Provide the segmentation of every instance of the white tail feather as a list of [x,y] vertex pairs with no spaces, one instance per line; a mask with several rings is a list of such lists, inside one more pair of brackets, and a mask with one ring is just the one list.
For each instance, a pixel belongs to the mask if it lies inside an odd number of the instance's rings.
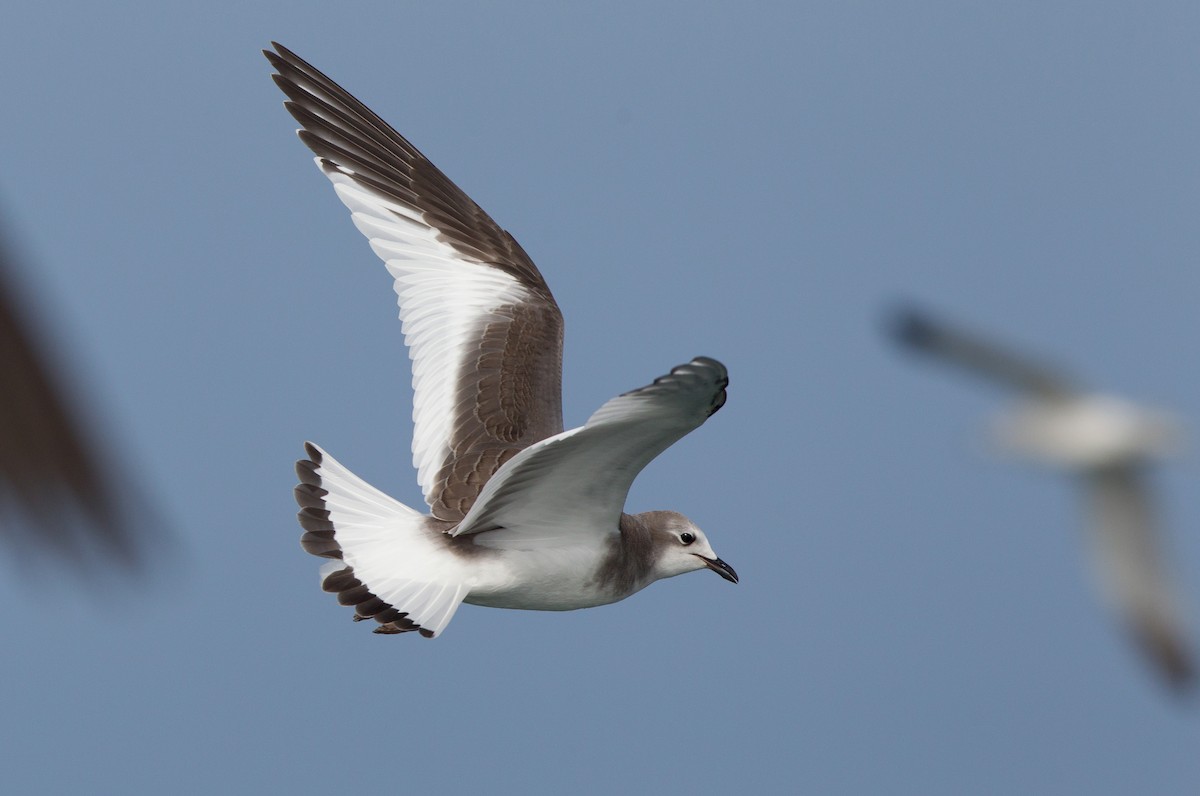
[[368,484],[314,444],[318,453],[316,473],[326,494],[322,497],[334,530],[334,538],[341,550],[342,559],[322,566],[322,579],[346,566],[352,567],[355,576],[370,592],[436,636],[445,628],[469,590],[460,559],[440,537],[440,533],[428,527],[427,518]]

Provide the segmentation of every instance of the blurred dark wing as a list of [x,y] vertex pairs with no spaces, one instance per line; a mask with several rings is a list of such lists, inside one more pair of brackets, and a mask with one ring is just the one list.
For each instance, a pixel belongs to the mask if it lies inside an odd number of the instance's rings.
[[941,322],[922,312],[905,308],[893,316],[891,328],[892,336],[901,344],[1015,389],[1047,397],[1065,397],[1077,391],[1065,374],[962,329]]
[[102,452],[91,447],[78,413],[53,370],[47,349],[37,340],[20,311],[10,248],[6,242],[0,243],[0,371],[3,375],[3,386],[0,390],[0,537],[19,549],[40,549],[83,564],[91,557],[107,557],[129,566],[136,564],[140,553],[137,535],[118,508],[121,499],[106,474]]

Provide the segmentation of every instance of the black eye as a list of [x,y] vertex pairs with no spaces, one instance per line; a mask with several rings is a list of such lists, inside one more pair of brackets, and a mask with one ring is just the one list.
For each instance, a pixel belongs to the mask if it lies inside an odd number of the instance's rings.
[[689,545],[694,542],[696,537],[690,532],[685,532],[680,535],[680,540],[684,546]]

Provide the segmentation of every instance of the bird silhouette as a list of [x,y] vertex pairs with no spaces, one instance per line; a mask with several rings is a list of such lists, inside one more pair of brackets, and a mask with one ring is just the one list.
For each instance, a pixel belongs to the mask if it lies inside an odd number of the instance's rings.
[[1179,448],[1181,424],[1166,412],[1140,406],[1124,399],[1083,389],[1066,372],[912,308],[903,308],[892,317],[891,334],[901,345],[1020,393],[1021,403],[997,417],[993,430],[1001,448],[1012,454],[1058,467],[1078,476],[1084,490],[1092,564],[1101,592],[1142,651],[1171,686],[1184,687],[1195,680],[1195,664],[1183,611],[1163,559],[1162,544],[1147,474],[1150,465]]

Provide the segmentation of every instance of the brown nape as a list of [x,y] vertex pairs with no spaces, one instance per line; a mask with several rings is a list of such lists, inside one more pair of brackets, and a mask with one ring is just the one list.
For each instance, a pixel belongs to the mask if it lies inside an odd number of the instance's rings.
[[619,523],[619,535],[611,540],[609,551],[597,570],[596,579],[600,586],[609,590],[612,594],[624,596],[644,585],[651,573],[657,556],[655,525],[672,512],[647,512],[636,515],[622,514]]

